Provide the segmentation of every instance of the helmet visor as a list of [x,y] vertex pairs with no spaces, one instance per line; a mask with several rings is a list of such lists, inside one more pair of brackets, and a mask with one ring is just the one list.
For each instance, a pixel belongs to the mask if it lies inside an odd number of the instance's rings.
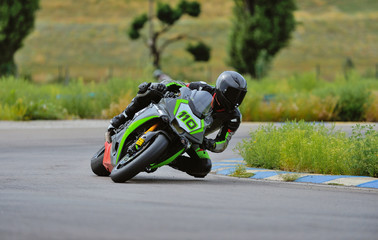
[[247,91],[243,89],[239,89],[231,87],[228,87],[224,92],[223,94],[227,100],[231,102],[234,106],[239,106],[242,102],[247,92]]

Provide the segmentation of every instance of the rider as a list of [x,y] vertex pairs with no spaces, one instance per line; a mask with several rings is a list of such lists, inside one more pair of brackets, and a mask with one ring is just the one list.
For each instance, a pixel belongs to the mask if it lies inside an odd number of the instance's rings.
[[[206,149],[210,151],[218,153],[225,150],[232,136],[239,127],[241,120],[241,114],[238,108],[244,98],[247,91],[247,83],[243,76],[236,72],[232,71],[225,71],[219,75],[215,87],[209,85],[204,82],[193,82],[185,85],[193,90],[206,91],[213,95],[213,100],[211,104],[212,108],[212,114],[213,122],[209,129],[207,129],[205,134],[207,135],[219,129],[219,131],[215,139],[211,139],[205,138],[202,145],[193,144],[191,148],[186,151],[189,157],[181,156],[168,165],[195,177],[203,178],[211,171],[211,161]],[[119,127],[127,121],[133,118],[136,113],[146,107],[152,102],[157,103],[167,91],[175,92],[186,84],[169,79],[166,79],[159,83],[142,83],[139,87],[137,95],[126,108],[123,112],[112,119],[105,135],[107,141],[111,143],[111,137]]]

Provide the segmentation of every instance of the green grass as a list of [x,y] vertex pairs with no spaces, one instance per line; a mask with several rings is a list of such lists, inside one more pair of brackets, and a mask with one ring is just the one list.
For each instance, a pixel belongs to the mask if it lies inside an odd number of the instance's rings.
[[47,119],[93,118],[100,118],[103,110],[109,108],[112,102],[117,102],[121,96],[129,96],[129,102],[136,93],[139,82],[125,79],[112,79],[104,83],[89,83],[85,84],[82,80],[72,80],[68,85],[56,84],[34,84],[23,79],[5,78],[0,78],[0,120],[24,120]]
[[[248,80],[248,93],[240,108],[243,116],[243,121],[282,121],[291,120],[322,121],[378,121],[378,81],[353,74],[347,82],[343,77],[333,82],[317,80],[310,74],[303,74],[281,79],[268,78],[257,81]],[[78,118],[109,118],[121,112],[135,95],[139,84],[143,81],[153,81],[151,77],[147,78],[113,78],[109,80],[96,83],[92,81],[86,83],[81,79],[70,79],[69,84],[59,83],[37,84],[26,80],[11,78],[0,78],[0,119],[5,120],[61,119]]]
[[297,179],[301,177],[300,176],[299,174],[289,173],[287,174],[280,174],[281,179],[286,182],[293,182],[297,180]]
[[343,132],[334,130],[334,128],[328,128],[321,124],[308,123],[303,121],[297,122],[292,122],[287,122],[280,126],[274,126],[273,124],[261,125],[259,129],[250,133],[250,138],[239,144],[237,148],[249,166],[273,169],[279,169],[287,171],[317,173],[324,174],[369,176],[374,177],[378,177],[378,132],[374,130],[372,126],[366,126],[356,125],[350,138]]
[[[130,41],[125,34],[132,18],[148,9],[148,0],[120,1],[116,0],[102,1],[87,0],[75,1],[41,0],[41,9],[38,13],[35,30],[26,40],[22,49],[17,52],[16,59],[21,75],[31,75],[36,82],[48,82],[57,78],[59,66],[68,66],[70,75],[74,78],[82,77],[86,81],[99,81],[105,79],[111,67],[115,77],[139,78],[150,65],[148,52],[142,41]],[[364,74],[373,75],[378,54],[375,50],[378,37],[377,14],[378,10],[377,1],[371,0],[331,0],[327,1],[312,0],[298,1],[298,10],[295,14],[299,23],[289,47],[281,51],[274,60],[271,73],[272,77],[290,76],[294,73],[314,72],[317,64],[321,67],[321,76],[326,79],[332,79],[338,74],[343,75],[342,65],[347,57],[352,59],[358,71]],[[228,37],[232,11],[233,1],[211,0],[202,2],[202,13],[198,19],[186,17],[179,22],[166,37],[183,32],[187,32],[204,40],[212,47],[212,57],[210,63],[194,63],[190,55],[183,50],[187,43],[181,42],[170,45],[163,55],[163,69],[177,79],[188,80],[214,80],[220,72],[230,68],[226,65]],[[177,4],[177,0],[169,1]]]
[[347,80],[341,76],[332,82],[315,78],[315,74],[306,74],[294,75],[291,77],[278,79],[270,77],[259,81],[248,81],[248,93],[243,103],[240,108],[243,114],[243,120],[248,121],[284,121],[288,120],[325,121],[378,121],[377,114],[375,114],[377,107],[377,98],[378,82],[373,78],[364,78],[352,72]]
[[254,176],[255,175],[254,173],[250,173],[246,171],[246,167],[244,165],[240,164],[238,164],[235,170],[232,174],[229,175],[233,177],[245,178],[249,178]]

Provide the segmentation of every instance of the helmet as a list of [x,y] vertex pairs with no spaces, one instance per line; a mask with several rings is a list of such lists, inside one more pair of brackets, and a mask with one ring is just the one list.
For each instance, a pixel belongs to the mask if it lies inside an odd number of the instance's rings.
[[218,78],[216,82],[216,96],[219,103],[227,109],[232,109],[239,106],[243,100],[247,92],[247,83],[243,76],[236,72],[232,71],[226,71],[221,73]]

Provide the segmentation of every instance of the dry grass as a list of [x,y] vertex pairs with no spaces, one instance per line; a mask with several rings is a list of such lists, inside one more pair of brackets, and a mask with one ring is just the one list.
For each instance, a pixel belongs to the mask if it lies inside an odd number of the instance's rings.
[[[113,67],[114,75],[120,77],[133,77],[142,74],[149,62],[149,53],[141,41],[129,41],[125,32],[132,18],[148,9],[148,0],[110,0],[106,1],[92,0],[73,1],[41,0],[41,9],[38,13],[35,31],[26,40],[24,46],[16,55],[16,61],[22,74],[30,74],[40,82],[55,78],[58,74],[58,66],[69,66],[71,75],[75,77],[81,76],[85,79],[101,80],[105,78],[109,67]],[[378,39],[377,13],[378,9],[377,1],[367,0],[358,1],[352,0],[335,0],[331,1],[317,0],[297,1],[299,9],[295,14],[299,24],[289,47],[280,52],[273,63],[271,75],[277,77],[290,75],[296,72],[314,71],[317,64],[321,65],[321,77],[332,78],[336,72],[341,75],[343,62],[346,57],[351,57],[360,73],[373,72],[378,54],[376,50]],[[193,63],[190,55],[183,50],[186,44],[182,42],[171,45],[163,55],[163,68],[177,78],[185,80],[213,80],[222,70],[229,69],[226,65],[228,38],[233,1],[229,0],[200,0],[202,11],[199,19],[185,17],[172,29],[172,33],[188,32],[205,40],[212,48],[212,57],[209,63]],[[173,4],[179,0],[171,0]]]
[[371,102],[368,108],[367,107],[366,116],[366,121],[371,122],[378,122],[378,91],[373,91],[371,95]]

